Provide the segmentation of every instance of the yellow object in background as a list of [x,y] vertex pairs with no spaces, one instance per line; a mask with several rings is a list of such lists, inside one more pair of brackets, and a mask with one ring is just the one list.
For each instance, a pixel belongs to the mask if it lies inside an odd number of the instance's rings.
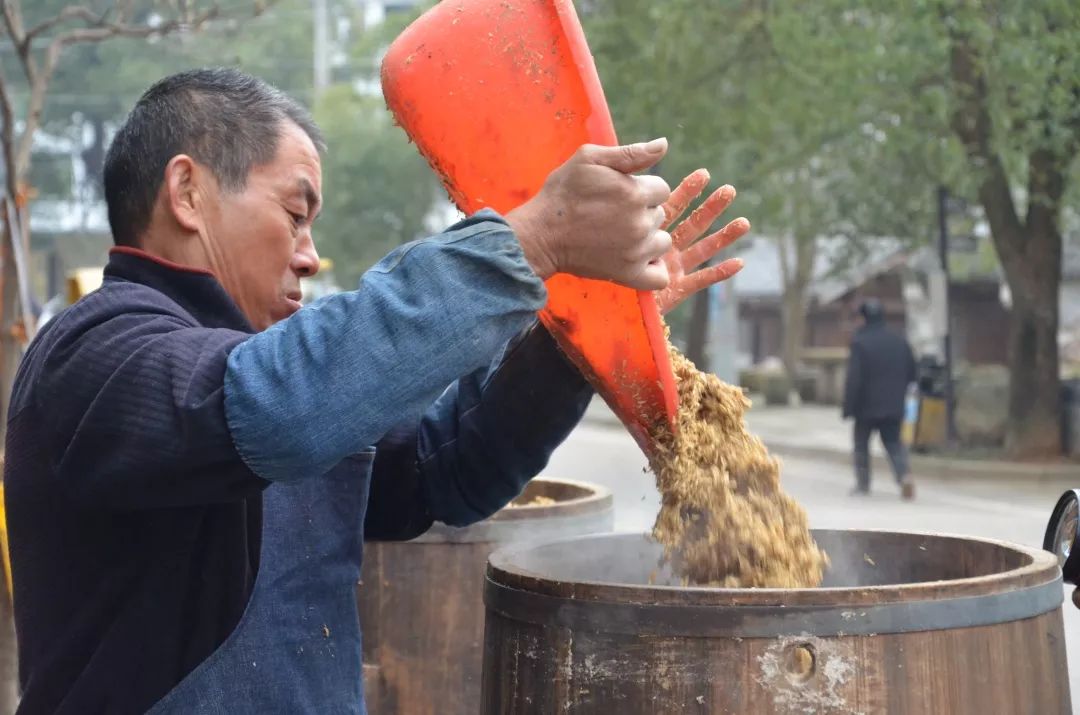
[[914,441],[916,424],[906,421],[902,422],[901,431],[901,441],[909,447],[913,445]]
[[86,295],[100,287],[103,281],[103,267],[88,267],[75,269],[69,272],[67,276],[67,299],[68,305],[73,304]]
[[11,565],[8,544],[8,539],[6,519],[6,510],[4,498],[4,485],[0,481],[0,556],[2,556],[2,561],[6,586],[9,597],[13,599],[13,589]]
[[920,408],[918,392],[913,389],[909,389],[904,401],[904,414],[901,426],[901,439],[904,444],[909,447],[913,444],[915,436],[915,431],[918,423]]
[[918,418],[914,432],[913,446],[917,448],[943,446],[946,440],[946,412],[944,399],[924,396],[921,400]]

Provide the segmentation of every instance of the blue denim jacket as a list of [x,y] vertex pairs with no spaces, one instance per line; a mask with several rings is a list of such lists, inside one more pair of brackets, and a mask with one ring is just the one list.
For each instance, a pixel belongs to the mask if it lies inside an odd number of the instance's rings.
[[[526,262],[518,241],[495,213],[481,212],[442,235],[399,247],[364,275],[359,290],[327,297],[238,346],[229,357],[225,378],[225,410],[236,448],[253,472],[272,482],[324,474],[345,457],[374,445],[395,427],[420,415],[417,450],[424,500],[435,520],[459,526],[485,518],[510,500],[543,465],[556,443],[540,438],[552,429],[537,423],[553,416],[535,408],[541,391],[575,423],[590,391],[550,345],[529,361],[528,355],[550,340],[536,324],[536,313],[546,303],[546,288]],[[538,335],[522,357],[529,369],[505,365],[531,327]],[[555,431],[560,442],[565,436],[565,417]],[[525,430],[508,427],[516,421]]]

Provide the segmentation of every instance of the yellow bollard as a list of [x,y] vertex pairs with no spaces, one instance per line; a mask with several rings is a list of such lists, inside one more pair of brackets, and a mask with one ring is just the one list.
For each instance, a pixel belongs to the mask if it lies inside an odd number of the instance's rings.
[[946,439],[946,422],[945,403],[943,399],[924,396],[921,401],[919,416],[916,426],[913,445],[917,448],[944,446]]

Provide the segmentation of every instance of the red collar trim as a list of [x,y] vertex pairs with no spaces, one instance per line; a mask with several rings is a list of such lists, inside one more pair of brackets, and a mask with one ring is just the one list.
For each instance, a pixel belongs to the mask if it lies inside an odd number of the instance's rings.
[[215,277],[211,271],[204,269],[187,266],[170,261],[141,249],[129,246],[114,246],[109,250],[109,255],[120,254],[128,255],[147,260],[172,270],[206,276]]

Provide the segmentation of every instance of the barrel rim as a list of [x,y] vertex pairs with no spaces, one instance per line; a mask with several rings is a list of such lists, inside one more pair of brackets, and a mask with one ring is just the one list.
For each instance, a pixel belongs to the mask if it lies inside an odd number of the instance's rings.
[[571,516],[589,512],[602,511],[607,507],[613,506],[613,492],[608,488],[594,483],[557,477],[535,477],[530,483],[540,482],[564,485],[583,489],[591,493],[584,496],[562,501],[549,505],[532,505],[513,507],[506,506],[490,517],[488,521],[502,522]]
[[500,544],[534,540],[543,542],[566,535],[581,535],[598,532],[610,532],[614,523],[614,502],[611,490],[588,482],[552,477],[537,477],[532,482],[544,482],[570,486],[586,490],[589,494],[553,504],[505,508],[485,520],[463,527],[455,527],[436,522],[424,534],[404,543],[415,545],[481,543]]
[[1005,541],[952,533],[907,531],[887,529],[816,529],[817,533],[870,533],[922,538],[974,541],[1016,552],[1030,558],[1029,563],[1009,571],[961,579],[867,586],[781,589],[775,588],[731,588],[629,584],[581,580],[571,582],[558,580],[513,566],[513,558],[520,553],[558,544],[585,540],[636,537],[652,538],[648,533],[621,531],[507,545],[491,553],[486,570],[487,579],[495,586],[571,600],[616,603],[630,602],[645,606],[801,606],[856,607],[954,597],[992,595],[1046,584],[1062,580],[1056,556],[1048,552]]
[[733,605],[612,603],[558,597],[514,589],[494,582],[489,577],[485,580],[484,599],[489,619],[494,614],[510,620],[546,627],[557,627],[578,631],[664,637],[721,638],[831,637],[868,636],[990,626],[1040,617],[1059,610],[1064,599],[1061,578],[1006,592],[854,606],[847,604],[813,605]]

